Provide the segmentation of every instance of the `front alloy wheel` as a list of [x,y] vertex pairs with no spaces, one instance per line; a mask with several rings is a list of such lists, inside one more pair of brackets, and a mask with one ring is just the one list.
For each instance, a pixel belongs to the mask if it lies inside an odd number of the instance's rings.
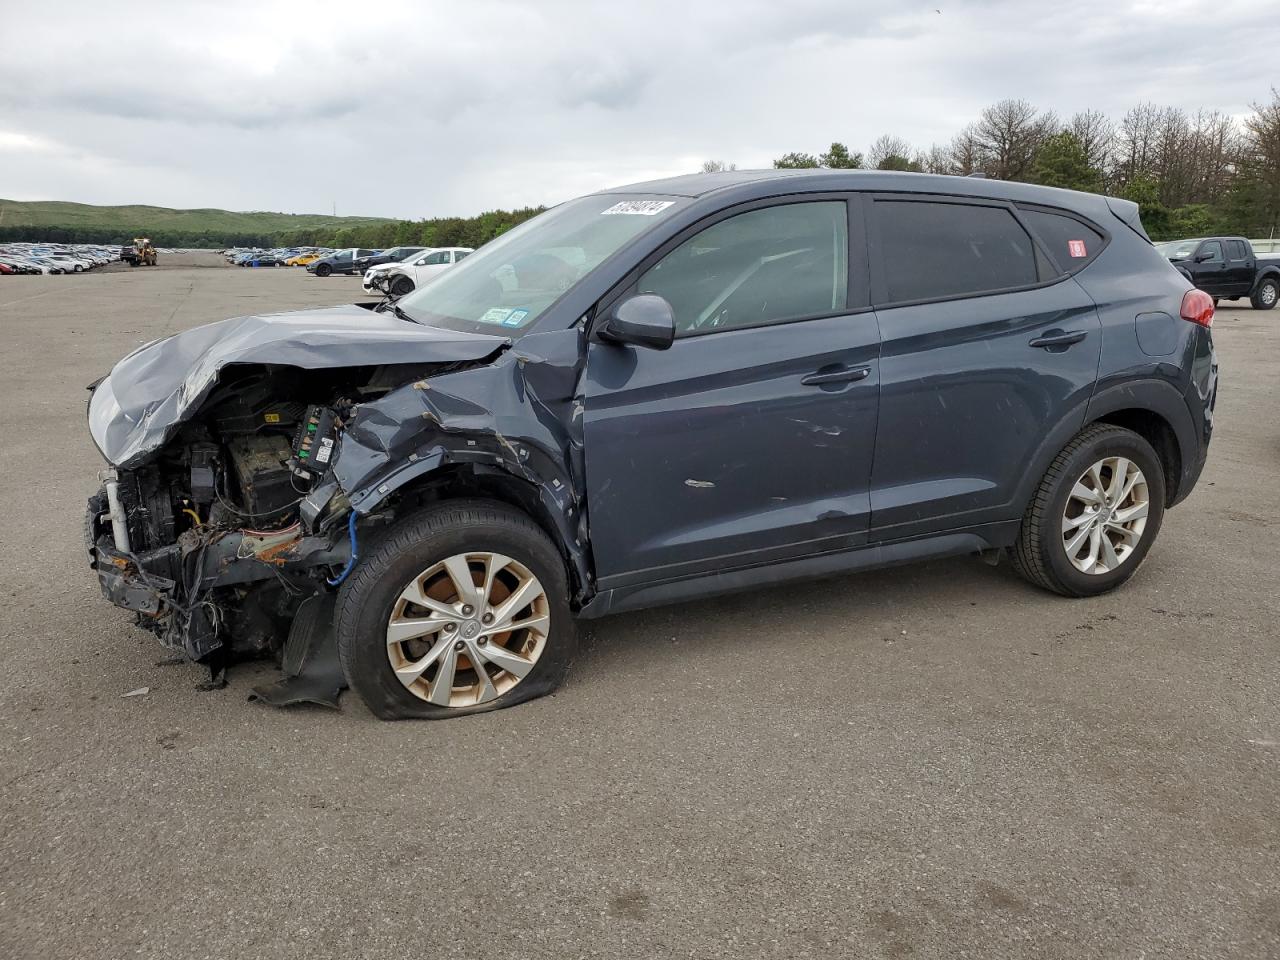
[[562,682],[577,649],[565,559],[543,529],[526,514],[501,502],[447,499],[368,531],[369,546],[339,591],[335,618],[338,647],[347,681],[374,714],[383,719],[444,718],[506,707],[550,693]]
[[398,679],[412,694],[436,706],[456,708],[485,704],[510,690],[532,671],[546,646],[550,622],[550,608],[544,587],[528,568],[509,557],[494,552],[460,553],[438,562],[413,578],[397,597],[386,631],[388,660]]
[[1150,506],[1149,489],[1143,472],[1134,461],[1119,456],[1105,458],[1095,463],[1077,480],[1068,496],[1062,523],[1063,547],[1074,568],[1085,574],[1100,575],[1116,570],[1127,560],[1141,540]]

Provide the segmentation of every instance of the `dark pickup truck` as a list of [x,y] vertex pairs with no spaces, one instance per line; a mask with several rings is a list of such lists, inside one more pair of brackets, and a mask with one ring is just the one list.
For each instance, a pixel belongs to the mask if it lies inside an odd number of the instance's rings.
[[1157,249],[1198,288],[1210,294],[1216,303],[1219,299],[1237,300],[1247,295],[1255,309],[1271,310],[1280,298],[1280,255],[1258,256],[1248,240],[1240,237],[1215,237],[1180,240],[1157,244]]

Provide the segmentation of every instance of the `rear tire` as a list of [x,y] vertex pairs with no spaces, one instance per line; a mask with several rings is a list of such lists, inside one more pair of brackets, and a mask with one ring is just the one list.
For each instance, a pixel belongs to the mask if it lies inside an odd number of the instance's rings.
[[1280,296],[1280,281],[1273,277],[1267,277],[1260,282],[1252,293],[1250,300],[1253,307],[1260,310],[1269,310],[1275,307]]
[[[1017,572],[1033,584],[1064,596],[1083,597],[1109,592],[1129,579],[1141,564],[1159,532],[1165,505],[1165,475],[1162,462],[1150,444],[1136,433],[1110,424],[1093,424],[1076,436],[1052,462],[1024,514],[1015,544],[1008,551]],[[1107,537],[1118,560],[1103,572],[1083,572],[1069,553],[1069,539],[1080,533],[1088,533],[1083,511],[1078,510],[1080,486],[1087,483],[1090,470],[1101,464],[1118,460],[1136,466],[1146,507],[1139,517],[1145,521],[1134,542],[1120,537],[1104,519],[1129,515],[1134,508],[1122,504],[1137,503],[1137,488],[1127,497],[1097,503],[1099,539]],[[1088,553],[1091,540],[1082,541],[1083,552]],[[1103,477],[1109,487],[1111,474]]]
[[[576,631],[568,601],[568,580],[564,561],[547,535],[528,517],[505,504],[483,501],[447,501],[401,519],[379,539],[341,587],[337,600],[336,629],[340,656],[347,681],[374,714],[382,719],[440,719],[504,708],[550,693],[560,685],[577,651]],[[483,627],[475,618],[491,610],[501,614],[500,598],[491,590],[476,610],[463,606],[461,594],[449,595],[451,575],[440,592],[427,584],[442,585],[427,576],[445,562],[455,560],[469,554],[479,593],[488,567],[471,557],[498,556],[512,563],[541,588],[537,605],[514,619],[545,617],[540,644],[527,629],[493,635],[487,648],[484,632],[500,630],[497,626]],[[533,664],[522,676],[508,675],[490,659],[491,680],[487,694],[473,666],[458,666],[456,680],[452,665],[441,696],[462,705],[432,704],[449,648],[462,649],[457,661],[487,650],[499,654],[522,651]],[[388,627],[438,616],[430,609],[405,602],[405,595],[415,585],[441,609],[451,610],[443,627],[396,644],[388,643]],[[417,679],[402,680],[397,670],[411,670],[417,662]],[[488,576],[496,588],[510,568],[501,568],[498,576]],[[433,656],[439,658],[426,668],[420,666]]]

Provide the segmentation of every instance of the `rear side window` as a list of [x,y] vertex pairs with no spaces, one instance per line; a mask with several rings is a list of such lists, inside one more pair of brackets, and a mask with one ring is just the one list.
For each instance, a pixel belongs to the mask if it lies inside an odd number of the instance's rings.
[[1248,258],[1248,253],[1246,250],[1244,242],[1240,240],[1227,240],[1227,249],[1228,255],[1231,260],[1244,260]]
[[879,230],[881,253],[888,303],[975,295],[1035,284],[1038,280],[1037,262],[1032,240],[1007,208],[944,202],[877,200],[874,205]]
[[1100,232],[1071,216],[1034,209],[1022,209],[1022,216],[1059,266],[1067,272],[1072,272],[1091,263],[1102,249],[1105,239]]

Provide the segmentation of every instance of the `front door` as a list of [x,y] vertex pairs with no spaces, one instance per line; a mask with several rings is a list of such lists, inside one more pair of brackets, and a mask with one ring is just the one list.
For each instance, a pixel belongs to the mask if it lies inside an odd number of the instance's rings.
[[[667,351],[593,341],[588,352],[584,422],[588,517],[601,589],[730,569],[797,555],[848,548],[865,542],[870,508],[868,492],[876,422],[879,340],[874,315],[867,310],[862,226],[858,215],[853,258],[849,254],[850,211],[844,198],[755,205],[672,241],[626,292],[658,293],[672,304],[678,337]],[[851,259],[857,281],[849,284]]]
[[1212,296],[1219,297],[1229,293],[1228,271],[1223,246],[1220,240],[1215,239],[1202,242],[1191,266],[1195,285]]
[[1031,237],[1008,204],[885,197],[872,204],[873,294],[882,335],[880,415],[871,488],[872,539],[882,541],[924,535],[1018,516],[1017,490],[1042,443],[1066,419],[1083,414],[1097,376],[1102,334],[1093,300],[1073,278],[1050,282],[1059,272],[1033,245]]

